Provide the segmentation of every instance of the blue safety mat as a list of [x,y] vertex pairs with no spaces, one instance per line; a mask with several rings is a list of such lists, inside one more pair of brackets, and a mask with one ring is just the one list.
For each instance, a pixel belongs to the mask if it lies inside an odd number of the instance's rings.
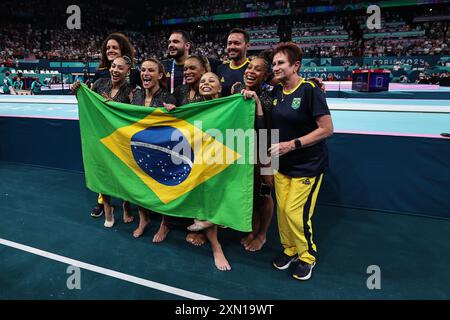
[[[406,135],[437,135],[441,133],[450,131],[450,100],[442,100],[362,99],[342,99],[328,98],[328,103],[332,113],[336,132]],[[78,120],[78,110],[75,98],[70,96],[33,97],[24,99],[23,97],[10,97],[6,98],[0,97],[0,116],[7,117],[21,117]],[[372,108],[385,110],[387,111],[368,111]],[[412,108],[416,111],[405,111],[408,107]],[[23,100],[26,102],[12,102],[16,100]],[[433,110],[441,110],[434,113]]]

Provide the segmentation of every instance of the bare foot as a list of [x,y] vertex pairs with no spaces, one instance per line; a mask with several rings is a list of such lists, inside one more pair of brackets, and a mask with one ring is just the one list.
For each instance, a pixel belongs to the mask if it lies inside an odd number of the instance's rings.
[[251,233],[245,237],[241,239],[241,244],[245,247],[249,245],[249,243],[253,241],[255,237],[253,233]]
[[187,242],[192,244],[192,242],[195,237],[197,233],[195,233],[191,232],[187,234],[186,239]]
[[221,249],[219,250],[214,250],[213,252],[215,263],[216,266],[218,270],[223,271],[230,271],[231,269],[231,267],[229,263],[225,257],[222,250]]
[[107,228],[111,228],[113,227],[115,223],[114,214],[114,208],[115,207],[111,206],[109,212],[106,209],[105,212],[105,219],[104,226]]
[[196,246],[200,246],[204,245],[207,241],[206,235],[202,233],[188,233],[187,238],[186,236],[186,241]]
[[158,231],[155,235],[153,239],[153,243],[160,243],[164,241],[170,231],[169,227],[165,223],[161,223]]
[[147,226],[150,222],[150,220],[149,219],[143,220],[141,218],[138,228],[133,232],[133,236],[136,238],[137,238],[141,237],[144,233]]
[[133,222],[134,220],[134,216],[130,215],[128,215],[124,214],[123,219],[124,223],[128,224]]
[[245,245],[245,249],[248,251],[253,252],[260,251],[264,245],[266,241],[266,239],[267,238],[257,237],[253,239],[249,244]]
[[208,221],[203,221],[195,219],[195,223],[190,226],[187,228],[189,231],[196,232],[204,230],[213,226],[215,225],[212,222]]
[[125,224],[128,224],[134,221],[134,216],[131,214],[130,209],[130,205],[128,202],[124,202],[123,205],[123,220]]

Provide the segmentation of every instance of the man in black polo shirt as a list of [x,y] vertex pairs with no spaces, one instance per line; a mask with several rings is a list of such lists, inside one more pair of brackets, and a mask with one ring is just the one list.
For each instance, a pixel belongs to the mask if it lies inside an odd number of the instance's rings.
[[218,75],[222,85],[222,96],[227,96],[231,95],[231,89],[234,84],[238,82],[244,83],[243,79],[245,71],[249,62],[247,55],[247,52],[250,47],[250,41],[248,33],[242,29],[235,28],[230,31],[227,41],[227,50],[230,60],[217,67],[217,75]]

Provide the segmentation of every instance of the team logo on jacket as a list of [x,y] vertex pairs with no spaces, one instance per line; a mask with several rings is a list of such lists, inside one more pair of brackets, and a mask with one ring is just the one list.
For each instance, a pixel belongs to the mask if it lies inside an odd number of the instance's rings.
[[275,99],[273,101],[273,106],[276,107],[278,103],[278,101],[279,100]]
[[299,109],[301,105],[301,102],[302,98],[294,98],[292,103],[291,107],[295,110]]

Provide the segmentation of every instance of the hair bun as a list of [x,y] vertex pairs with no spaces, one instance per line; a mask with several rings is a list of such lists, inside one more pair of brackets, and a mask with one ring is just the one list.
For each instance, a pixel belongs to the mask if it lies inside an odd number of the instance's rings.
[[272,65],[273,58],[274,54],[272,49],[268,49],[263,51],[258,55],[258,57],[263,59],[267,61],[270,67],[270,65]]
[[131,58],[125,55],[123,56],[122,57],[129,66],[133,65],[132,64],[132,62]]

